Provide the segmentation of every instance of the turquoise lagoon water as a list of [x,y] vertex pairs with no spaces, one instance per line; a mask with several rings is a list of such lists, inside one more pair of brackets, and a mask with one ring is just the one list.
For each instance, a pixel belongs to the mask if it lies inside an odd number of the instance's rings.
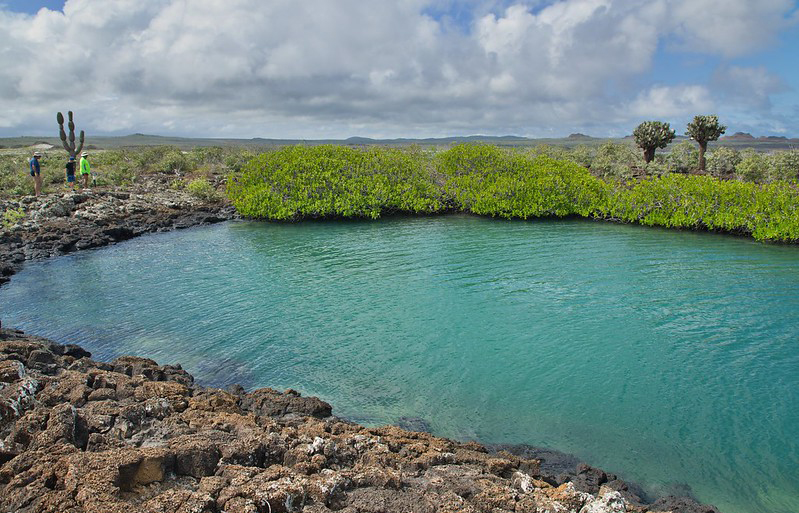
[[164,364],[181,363],[204,384],[287,387],[320,396],[334,405],[334,413],[372,425],[394,423],[402,416],[424,418],[437,435],[495,443],[527,443],[570,452],[657,493],[690,488],[698,499],[715,504],[725,513],[799,512],[799,247],[765,245],[741,238],[581,221],[512,222],[454,216],[360,222],[314,222],[291,224],[240,222],[147,236],[115,246],[29,265],[0,290],[0,313],[3,323],[62,341],[82,344],[102,360],[128,353],[151,357]]

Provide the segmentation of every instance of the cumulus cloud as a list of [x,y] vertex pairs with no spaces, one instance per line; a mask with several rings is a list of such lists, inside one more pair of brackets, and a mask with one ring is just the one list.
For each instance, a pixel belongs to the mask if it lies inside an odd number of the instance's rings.
[[715,106],[711,93],[706,87],[698,85],[685,85],[681,86],[655,86],[645,91],[641,92],[628,108],[631,114],[643,118],[683,118],[691,115],[713,111]]
[[729,57],[743,55],[763,48],[773,41],[778,33],[796,24],[797,12],[796,2],[789,0],[726,1],[721,4],[714,0],[679,0],[672,7],[672,14],[675,33],[682,39],[682,46],[691,51],[699,53],[716,53]]
[[[705,84],[651,85],[645,80],[664,41],[699,53],[727,57],[758,50],[796,17],[793,2],[780,0],[734,0],[718,10],[707,0],[564,0],[557,1],[373,0],[367,4],[359,0],[114,0],[67,0],[63,13],[43,10],[31,17],[0,10],[0,23],[6,30],[0,48],[0,130],[7,134],[49,132],[56,110],[75,109],[82,125],[95,132],[155,132],[206,136],[269,137],[424,136],[463,133],[510,133],[541,135],[583,127],[601,127],[606,131],[640,117],[688,115],[714,106]],[[778,89],[773,81],[759,82],[745,68],[725,67],[716,76],[734,75],[757,92],[762,107]]]

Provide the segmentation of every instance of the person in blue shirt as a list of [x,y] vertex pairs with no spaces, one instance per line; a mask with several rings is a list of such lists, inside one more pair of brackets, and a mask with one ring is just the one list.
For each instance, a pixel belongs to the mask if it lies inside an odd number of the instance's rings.
[[35,196],[39,196],[41,193],[42,182],[40,165],[39,160],[41,156],[40,152],[35,152],[29,162],[30,168],[30,173],[33,178],[34,182],[34,188]]

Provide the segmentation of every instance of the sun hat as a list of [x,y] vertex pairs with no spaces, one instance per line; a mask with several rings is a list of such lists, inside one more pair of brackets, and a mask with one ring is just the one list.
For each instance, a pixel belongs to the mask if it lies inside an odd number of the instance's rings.
[[33,156],[36,157],[41,157],[41,153],[39,152],[34,152]]
[[85,157],[89,155],[88,152],[84,151],[81,155],[83,157]]

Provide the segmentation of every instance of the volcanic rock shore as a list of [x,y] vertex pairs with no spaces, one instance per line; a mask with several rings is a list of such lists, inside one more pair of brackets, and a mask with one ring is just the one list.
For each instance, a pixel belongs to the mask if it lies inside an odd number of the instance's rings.
[[491,453],[475,442],[462,443],[396,427],[367,428],[332,416],[332,407],[320,399],[266,388],[247,392],[237,386],[226,390],[201,387],[179,366],[159,366],[152,360],[124,356],[109,363],[93,361],[88,352],[75,345],[61,345],[11,329],[0,333],[0,512],[65,512],[254,513],[267,512],[422,513],[431,512],[531,513],[716,512],[715,508],[700,505],[689,499],[663,499],[647,506],[621,480],[586,465],[578,465],[571,474],[547,475],[538,459],[528,459],[503,451]]
[[175,177],[167,175],[145,175],[143,183],[123,189],[104,187],[80,191],[71,191],[34,197],[30,196],[15,200],[0,201],[0,214],[10,211],[23,212],[24,216],[16,223],[0,227],[0,284],[7,282],[27,261],[62,255],[79,250],[99,247],[132,238],[145,233],[163,231],[228,220],[236,217],[234,209],[223,202],[207,202],[194,197],[184,190],[169,188],[169,181]]
[[[522,447],[486,448],[474,442],[462,443],[395,427],[368,428],[334,417],[329,403],[290,390],[279,392],[268,388],[247,392],[239,386],[224,390],[201,387],[179,366],[160,366],[148,358],[122,357],[109,363],[91,360],[89,353],[77,345],[62,345],[14,330],[0,329],[0,513],[56,512],[263,513],[293,512],[394,513],[458,512],[597,513],[651,512],[718,513],[714,507],[701,505],[688,498],[667,497],[648,504],[636,488],[603,471],[553,453]],[[105,245],[146,233],[221,221],[236,217],[228,205],[202,202],[151,177],[145,184],[127,190],[113,189],[72,192],[0,203],[2,209],[24,210],[24,219],[0,233],[0,285],[27,261]],[[406,426],[425,425],[420,419],[405,419]]]

